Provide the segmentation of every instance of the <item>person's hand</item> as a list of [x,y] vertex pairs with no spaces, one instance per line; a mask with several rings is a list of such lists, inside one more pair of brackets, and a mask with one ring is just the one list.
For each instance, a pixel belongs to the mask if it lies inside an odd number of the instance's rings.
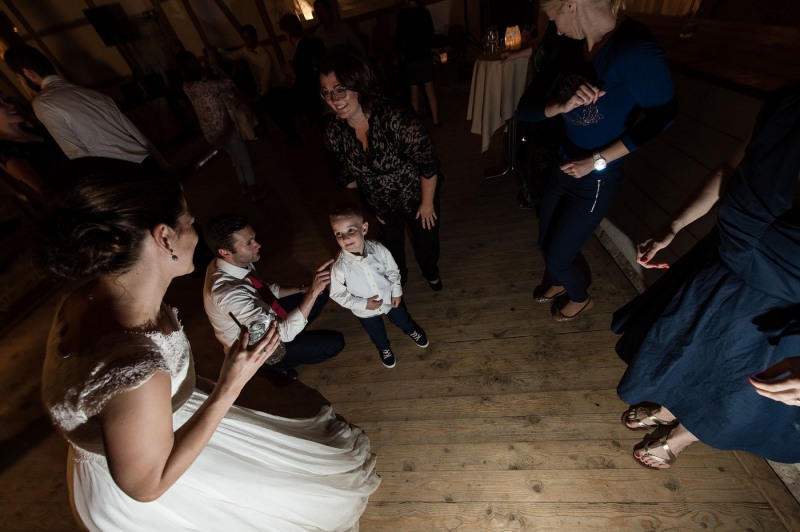
[[380,216],[376,215],[375,216],[376,218],[380,224],[385,225],[386,225],[386,221],[381,218]]
[[274,352],[279,344],[280,338],[276,328],[276,323],[273,321],[262,339],[252,347],[248,347],[249,335],[247,328],[241,325],[240,336],[227,352],[222,366],[217,384],[218,388],[238,395],[242,388]]
[[800,356],[786,358],[775,364],[754,377],[748,379],[755,389],[756,393],[767,398],[784,403],[790,406],[800,407]]
[[593,85],[586,83],[582,83],[576,90],[571,97],[562,103],[559,110],[561,114],[567,113],[578,107],[583,106],[596,104],[599,98],[605,95],[606,91],[601,90]]
[[568,162],[560,166],[560,169],[566,174],[576,179],[579,179],[587,175],[594,170],[594,163],[593,159],[589,158],[580,160]]
[[358,185],[359,184],[355,181],[348,182],[345,188],[351,189],[355,189],[359,188]]
[[428,204],[422,203],[418,209],[416,214],[415,219],[421,219],[421,222],[424,229],[431,230],[436,224],[437,216],[435,212],[434,207],[432,203]]
[[402,296],[393,296],[391,299],[391,304],[393,308],[398,308],[402,300]]
[[381,298],[380,300],[377,294],[370,297],[367,301],[366,310],[375,310],[380,308],[383,303]]
[[665,262],[654,262],[653,259],[657,252],[667,247],[672,241],[676,233],[668,226],[660,228],[650,239],[643,241],[637,245],[637,263],[648,269],[669,269],[669,264]]
[[334,260],[335,259],[330,259],[317,268],[316,271],[315,276],[312,282],[311,290],[317,297],[330,283],[330,267]]

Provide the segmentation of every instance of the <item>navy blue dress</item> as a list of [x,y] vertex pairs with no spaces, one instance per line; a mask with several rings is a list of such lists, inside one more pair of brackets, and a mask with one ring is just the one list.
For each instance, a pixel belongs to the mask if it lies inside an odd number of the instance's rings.
[[701,441],[716,448],[748,451],[779,462],[800,462],[800,409],[759,396],[746,380],[785,358],[800,355],[800,209],[791,207],[800,176],[800,90],[795,89],[774,105],[766,105],[744,159],[731,180],[721,202],[717,227],[652,287],[614,314],[613,331],[623,333],[616,350],[629,366],[617,388],[620,398],[631,405],[647,401],[664,405]]

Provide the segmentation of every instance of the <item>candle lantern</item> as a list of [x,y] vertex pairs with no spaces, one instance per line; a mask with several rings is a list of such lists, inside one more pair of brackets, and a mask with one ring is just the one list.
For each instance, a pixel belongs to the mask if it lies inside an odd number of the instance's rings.
[[505,37],[505,45],[506,49],[511,50],[516,50],[520,48],[522,43],[521,38],[520,26],[516,25],[514,26],[506,28]]

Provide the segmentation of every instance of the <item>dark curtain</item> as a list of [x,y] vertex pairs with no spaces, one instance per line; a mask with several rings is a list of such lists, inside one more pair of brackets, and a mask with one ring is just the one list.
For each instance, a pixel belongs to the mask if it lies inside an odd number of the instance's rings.
[[515,25],[535,25],[537,21],[539,5],[539,0],[481,0],[480,5],[481,20],[480,23],[481,35],[485,35],[488,26],[495,25],[501,29]]

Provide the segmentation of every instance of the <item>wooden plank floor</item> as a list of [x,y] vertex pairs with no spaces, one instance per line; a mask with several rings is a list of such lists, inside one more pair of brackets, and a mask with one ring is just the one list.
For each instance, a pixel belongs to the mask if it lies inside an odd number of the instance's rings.
[[[631,286],[595,238],[586,246],[585,255],[592,270],[595,310],[577,321],[558,325],[550,319],[547,307],[533,304],[530,294],[544,267],[535,246],[536,224],[534,213],[517,208],[515,181],[509,177],[486,181],[482,170],[501,161],[499,133],[489,153],[479,155],[479,136],[471,135],[466,119],[467,85],[439,87],[444,127],[433,132],[447,178],[443,198],[441,270],[446,289],[434,294],[413,267],[405,296],[412,315],[426,329],[432,345],[422,351],[389,324],[389,332],[398,360],[396,368],[385,370],[353,315],[331,303],[313,327],[342,330],[348,346],[334,361],[300,369],[301,383],[277,389],[260,379],[248,392],[248,401],[266,403],[273,412],[303,411],[325,397],[351,422],[364,428],[370,437],[383,481],[361,520],[362,530],[411,531],[470,530],[800,530],[800,509],[763,459],[740,453],[716,451],[700,443],[690,448],[671,471],[657,472],[639,467],[628,453],[642,435],[625,429],[618,420],[624,406],[613,391],[625,368],[612,349],[616,339],[608,330],[612,312],[635,294]],[[274,128],[267,137],[250,144],[260,179],[270,187],[270,201],[258,204],[241,203],[227,161],[218,157],[186,183],[187,199],[201,223],[220,211],[237,211],[251,217],[263,246],[261,272],[284,284],[307,281],[314,266],[336,252],[326,217],[327,205],[346,194],[334,184],[320,148],[318,134],[308,128],[303,150],[284,146]],[[0,530],[76,530],[71,517],[64,474],[66,446],[49,427],[38,403],[38,382],[45,334],[56,302],[53,297],[3,339],[0,383],[7,396],[0,411],[2,446]],[[176,306],[192,343],[200,373],[214,377],[222,354],[202,311],[200,274],[176,280],[166,300]]]

